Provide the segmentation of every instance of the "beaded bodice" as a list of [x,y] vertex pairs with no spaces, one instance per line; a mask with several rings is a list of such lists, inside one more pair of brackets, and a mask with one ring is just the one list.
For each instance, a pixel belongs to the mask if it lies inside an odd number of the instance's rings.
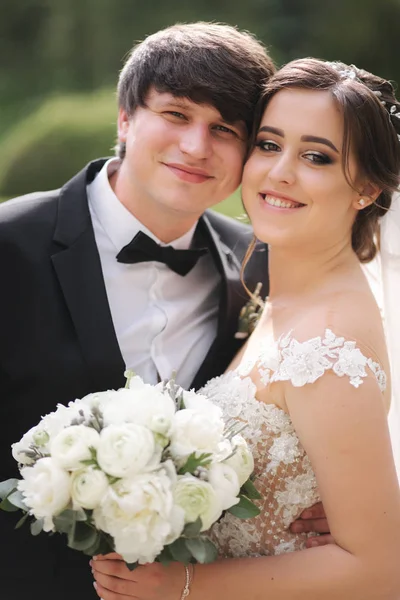
[[375,376],[382,391],[386,388],[386,376],[379,364],[363,354],[353,341],[347,341],[342,337],[337,337],[328,328],[323,335],[301,343],[294,339],[291,333],[283,337],[273,346],[261,347],[257,359],[210,381],[201,391],[222,409],[226,419],[235,419],[245,423],[247,428],[241,434],[246,438],[254,457],[255,465],[256,486],[262,497],[257,503],[262,512],[258,517],[243,521],[228,513],[213,527],[210,533],[222,556],[231,557],[270,555],[298,550],[304,547],[306,534],[292,534],[288,528],[304,509],[311,506],[320,500],[316,479],[309,459],[294,429],[289,415],[275,404],[267,404],[256,399],[256,387],[249,375],[256,369],[264,385],[268,385],[275,381],[290,381],[296,387],[314,383],[329,370],[341,377],[347,377],[351,385],[359,387],[370,370]]

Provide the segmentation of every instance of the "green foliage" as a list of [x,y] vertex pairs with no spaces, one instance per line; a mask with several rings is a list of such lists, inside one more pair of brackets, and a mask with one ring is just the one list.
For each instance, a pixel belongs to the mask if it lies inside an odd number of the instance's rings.
[[249,499],[244,496],[240,496],[240,502],[228,509],[228,512],[241,519],[245,519],[252,518],[259,515],[260,511]]
[[0,197],[11,197],[39,190],[47,190],[59,187],[91,160],[100,156],[111,155],[115,136],[117,111],[112,91],[104,90],[95,94],[87,95],[75,95],[51,98],[41,106],[37,112],[20,122],[5,138],[0,148]]
[[208,467],[211,462],[212,453],[202,453],[198,455],[193,451],[188,457],[185,463],[179,470],[179,475],[182,475],[186,473],[194,474],[196,470],[200,467]]

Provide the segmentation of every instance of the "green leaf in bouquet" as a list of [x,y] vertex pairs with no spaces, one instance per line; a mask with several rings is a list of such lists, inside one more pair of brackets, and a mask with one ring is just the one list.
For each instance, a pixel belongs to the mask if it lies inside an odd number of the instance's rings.
[[169,545],[167,547],[174,560],[182,563],[186,565],[190,563],[192,556],[191,552],[189,550],[186,545],[186,542],[184,538],[179,538]]
[[43,519],[37,519],[39,520],[34,520],[30,525],[30,530],[32,535],[35,536],[39,535],[42,531],[44,522]]
[[13,491],[8,497],[7,495],[7,500],[12,504],[18,508],[25,511],[28,511],[29,509],[25,503],[23,493],[18,490]]
[[182,475],[186,473],[194,474],[198,467],[206,467],[210,465],[211,461],[212,453],[202,453],[198,455],[194,451],[187,459],[184,465],[179,469],[178,474]]
[[169,546],[165,546],[161,552],[157,557],[156,561],[159,562],[165,566],[169,566],[168,565],[175,560],[171,553],[169,549]]
[[88,524],[81,521],[75,521],[72,528],[68,534],[68,546],[73,549],[81,551],[85,553],[93,548],[98,540],[99,532]]
[[227,513],[228,512],[241,519],[245,519],[252,518],[260,514],[260,509],[253,503],[249,499],[244,496],[240,496],[240,502],[228,509]]
[[7,498],[4,498],[0,503],[0,510],[2,510],[6,512],[15,512],[19,510],[20,509],[10,502],[9,502]]
[[248,479],[243,485],[241,488],[240,493],[248,498],[252,500],[261,499],[262,497],[260,493],[259,493],[251,479]]
[[7,480],[0,482],[0,499],[4,499],[8,497],[11,493],[17,490],[18,484],[20,480],[19,480],[15,478],[12,478]]
[[80,509],[78,510],[66,509],[61,513],[53,518],[53,522],[56,529],[56,531],[69,534],[74,526],[75,522],[85,522],[88,518],[84,510]]
[[204,564],[213,562],[217,559],[218,555],[217,549],[211,540],[205,537],[198,537],[196,538],[190,538],[185,540],[185,544],[192,555],[198,562]]
[[89,447],[91,458],[89,459],[79,461],[84,465],[87,466],[92,466],[97,467],[99,470],[100,468],[97,461],[97,452],[95,448],[93,447]]
[[184,529],[182,535],[186,538],[194,538],[198,536],[199,535],[202,528],[202,521],[200,517],[198,517],[195,521],[187,524]]
[[126,565],[129,570],[130,571],[134,571],[139,565],[139,563],[137,562],[133,563],[129,563],[125,562]]
[[15,529],[18,529],[22,527],[25,522],[26,522],[30,515],[27,511],[17,523],[15,527]]

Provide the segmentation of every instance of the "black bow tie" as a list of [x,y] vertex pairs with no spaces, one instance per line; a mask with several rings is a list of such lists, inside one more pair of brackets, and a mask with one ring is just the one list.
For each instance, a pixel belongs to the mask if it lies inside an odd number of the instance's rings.
[[116,257],[118,262],[132,264],[141,262],[156,261],[166,264],[169,268],[181,276],[185,276],[195,265],[200,257],[207,253],[207,248],[180,250],[175,249],[171,246],[161,246],[143,232],[139,231],[130,243],[123,247]]

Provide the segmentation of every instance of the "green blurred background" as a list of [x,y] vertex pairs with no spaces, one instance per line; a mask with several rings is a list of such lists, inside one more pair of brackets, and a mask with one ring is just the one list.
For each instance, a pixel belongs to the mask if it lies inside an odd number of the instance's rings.
[[[399,53],[397,48],[400,29],[400,0],[87,0],[1,0],[0,41],[0,199],[4,200],[30,191],[50,189],[60,186],[91,159],[111,154],[115,139],[116,108],[115,86],[124,58],[134,43],[157,30],[175,23],[200,20],[225,22],[253,32],[265,43],[278,66],[296,57],[313,56],[352,63],[400,83]],[[238,193],[220,205],[219,210],[236,216],[242,211]]]

